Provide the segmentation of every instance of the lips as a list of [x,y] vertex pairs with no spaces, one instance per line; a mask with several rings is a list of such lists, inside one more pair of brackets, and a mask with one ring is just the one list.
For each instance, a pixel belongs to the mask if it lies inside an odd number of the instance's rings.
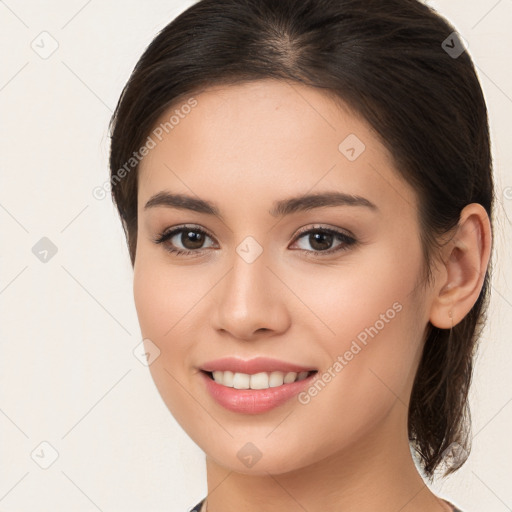
[[200,367],[203,372],[224,371],[231,371],[234,373],[243,373],[251,375],[262,372],[270,372],[279,371],[285,373],[290,372],[294,372],[298,373],[303,372],[315,371],[318,369],[311,366],[305,366],[276,359],[264,357],[259,357],[249,360],[245,360],[233,357],[226,357],[214,360],[203,363]]
[[[318,377],[318,373],[314,372],[303,380],[264,389],[237,389],[220,384],[211,379],[206,371],[199,371],[199,377],[203,384],[207,393],[216,403],[228,411],[240,414],[262,414],[287,403],[295,396],[302,392],[306,387],[311,386]],[[296,405],[300,403],[297,400]]]

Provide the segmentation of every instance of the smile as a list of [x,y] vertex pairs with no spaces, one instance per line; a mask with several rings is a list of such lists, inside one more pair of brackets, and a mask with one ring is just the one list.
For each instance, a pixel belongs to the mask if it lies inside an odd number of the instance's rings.
[[218,371],[207,372],[215,382],[226,387],[238,389],[266,389],[280,386],[303,380],[314,373],[316,371],[304,371],[299,373],[295,372],[283,372],[279,371],[267,372],[262,372],[254,374],[249,374],[237,372],[216,370]]
[[[262,372],[250,375],[246,374],[220,371],[210,372],[202,370],[199,373],[208,394],[217,404],[229,411],[241,414],[259,414],[267,412],[284,404],[312,384],[318,375],[318,371],[302,372],[301,376],[294,372],[285,373],[281,372]],[[256,386],[263,386],[257,389],[247,387],[247,383],[251,384],[253,378]],[[224,382],[230,383],[244,387],[227,386]],[[222,379],[222,383],[215,381],[215,373],[218,380]]]

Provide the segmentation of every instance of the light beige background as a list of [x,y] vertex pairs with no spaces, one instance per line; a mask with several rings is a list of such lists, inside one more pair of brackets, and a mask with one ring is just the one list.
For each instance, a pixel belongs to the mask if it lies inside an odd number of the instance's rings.
[[[108,180],[108,122],[122,88],[142,52],[159,30],[192,3],[179,1],[92,0],[46,1],[0,0],[0,166],[2,179],[0,190],[1,256],[0,291],[1,319],[0,385],[0,511],[156,511],[185,512],[206,494],[204,456],[171,417],[157,393],[148,370],[133,353],[141,341],[132,295],[132,274],[121,226],[109,197],[97,199],[92,192]],[[512,407],[511,290],[512,136],[512,0],[440,0],[429,2],[453,23],[469,44],[488,103],[495,161],[497,204],[495,270],[490,314],[477,362],[471,398],[474,427],[473,451],[468,462],[454,477],[436,483],[435,488],[467,512],[503,512],[512,510],[512,449],[511,445]],[[53,255],[37,244],[46,236],[58,251]]]

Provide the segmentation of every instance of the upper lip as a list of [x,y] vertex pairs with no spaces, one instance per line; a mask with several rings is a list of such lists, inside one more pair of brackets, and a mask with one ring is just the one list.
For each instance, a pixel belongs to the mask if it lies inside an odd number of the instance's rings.
[[258,357],[248,360],[232,357],[226,357],[206,362],[200,366],[201,370],[210,372],[213,371],[230,371],[237,373],[254,374],[262,372],[271,372],[275,371],[288,372],[294,372],[299,373],[305,371],[314,371],[317,369],[288,362],[266,357]]

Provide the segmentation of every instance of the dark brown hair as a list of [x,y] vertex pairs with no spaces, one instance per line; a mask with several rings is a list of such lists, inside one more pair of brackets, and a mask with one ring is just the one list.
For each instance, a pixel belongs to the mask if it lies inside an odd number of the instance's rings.
[[[417,191],[422,244],[426,269],[425,282],[430,282],[432,258],[440,236],[457,226],[461,210],[469,203],[481,203],[491,219],[494,194],[486,104],[471,59],[451,25],[431,8],[414,0],[201,0],[180,14],[155,37],[136,65],[122,93],[111,121],[111,147],[110,160],[112,196],[120,215],[127,240],[132,266],[135,262],[137,237],[137,161],[131,157],[144,143],[160,116],[172,105],[211,86],[227,85],[268,78],[296,82],[321,89],[346,103],[372,126],[392,155],[398,172]],[[408,418],[409,438],[419,456],[425,474],[430,478],[454,444],[469,453],[471,428],[468,401],[476,343],[480,335],[488,302],[490,264],[478,299],[467,316],[450,330],[430,325],[412,391]],[[465,458],[444,472],[448,475],[464,462]]]

